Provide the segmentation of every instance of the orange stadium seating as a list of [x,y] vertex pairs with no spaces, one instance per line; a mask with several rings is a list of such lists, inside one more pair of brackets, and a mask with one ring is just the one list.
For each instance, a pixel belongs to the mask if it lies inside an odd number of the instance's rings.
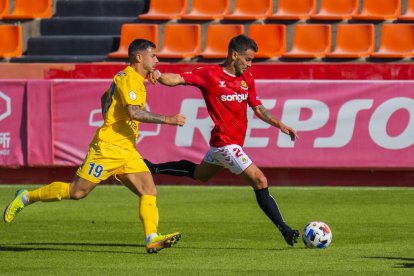
[[359,20],[396,20],[401,13],[401,0],[363,0],[362,9],[360,13],[352,17],[352,19]]
[[224,24],[226,25],[218,24],[211,24],[207,26],[206,41],[205,50],[199,54],[204,58],[210,59],[219,58],[225,58],[227,54],[228,49],[228,44],[231,38],[240,34],[244,34],[244,25],[240,24]]
[[383,24],[381,32],[380,46],[378,50],[371,55],[371,57],[378,58],[399,58],[414,57],[414,24]]
[[22,55],[22,27],[19,25],[0,25],[0,58],[18,57]]
[[198,24],[167,24],[164,29],[164,33],[163,46],[162,50],[156,55],[161,58],[184,58],[193,57],[197,56],[200,52],[201,46],[201,26]]
[[9,9],[9,1],[7,0],[0,0],[0,20],[3,16],[3,15],[8,13]]
[[310,18],[310,15],[315,13],[316,9],[316,0],[279,0],[277,9],[276,13],[272,14],[273,15],[268,16],[268,19],[281,20],[295,20],[306,19]]
[[191,9],[189,13],[182,15],[182,19],[195,20],[208,20],[223,19],[224,16],[229,14],[230,4],[230,0],[207,0],[209,1],[201,0],[193,0]]
[[359,0],[321,0],[320,7],[319,11],[315,14],[310,16],[311,19],[316,20],[340,20],[349,19],[358,13],[359,4]]
[[152,41],[158,48],[158,25],[154,24],[123,24],[121,30],[120,45],[117,51],[109,53],[108,58],[128,58],[128,47],[131,42],[137,38],[141,38],[146,39]]
[[230,14],[224,16],[224,19],[233,20],[253,20],[264,19],[271,15],[273,11],[273,0],[235,0],[235,6],[234,11]]
[[138,18],[142,20],[163,20],[180,19],[182,15],[186,13],[187,9],[187,0],[151,0],[149,9],[148,13],[139,15]]
[[353,58],[368,57],[372,52],[373,54],[375,44],[374,39],[374,24],[337,24],[336,41],[336,45],[334,50],[326,54],[326,58]]
[[414,21],[414,0],[407,0],[407,4],[405,13],[397,18],[400,20],[405,21]]
[[[82,61],[86,62],[124,59],[128,57],[127,49],[130,42],[137,38],[147,38],[157,45],[159,58],[184,59],[199,56],[203,59],[221,59],[226,57],[228,41],[233,37],[244,32],[256,40],[259,47],[256,57],[263,59],[281,58],[280,61],[317,58],[326,58],[339,60],[346,58],[367,58],[366,62],[374,62],[370,59],[404,59],[412,56],[412,44],[414,17],[414,0],[231,0],[145,0],[123,1],[109,0],[105,1],[33,0],[0,0],[0,18],[6,20],[28,20],[40,18],[40,36],[32,36],[31,24],[23,24],[26,37],[22,37],[22,28],[6,27],[2,28],[1,55],[6,58],[10,57],[10,62],[63,62]],[[13,32],[12,39],[5,39],[5,32]],[[56,3],[56,13],[52,18],[52,3]],[[177,20],[176,25],[160,21]],[[403,31],[405,35],[396,35]],[[28,44],[22,46],[22,41]]]
[[15,0],[14,4],[14,8],[12,13],[3,15],[3,19],[25,19],[46,18],[50,18],[52,15],[52,0],[38,0],[34,1],[20,0]]
[[255,40],[257,44],[259,49],[255,56],[255,57],[260,58],[270,58],[279,57],[285,52],[286,46],[286,26],[282,24],[250,24],[248,35]]
[[327,24],[297,24],[294,28],[294,33],[292,49],[288,52],[282,55],[282,57],[287,58],[312,58],[325,57],[326,53],[330,52],[331,44],[331,25]]

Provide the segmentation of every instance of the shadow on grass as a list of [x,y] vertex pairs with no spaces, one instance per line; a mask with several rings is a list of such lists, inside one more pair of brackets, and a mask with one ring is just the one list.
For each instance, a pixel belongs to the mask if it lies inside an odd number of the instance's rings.
[[46,247],[43,246],[76,246],[99,247],[126,247],[141,248],[145,247],[144,245],[134,244],[105,244],[83,243],[49,243],[24,243],[12,245],[0,245],[0,251],[18,252],[29,251],[51,251],[74,252],[102,253],[128,254],[148,254],[144,251],[140,252],[130,251],[104,250],[100,249],[93,250],[88,248],[82,249],[84,248],[74,249],[68,248]]
[[394,266],[396,268],[414,268],[414,258],[395,257],[385,257],[375,256],[373,257],[368,257],[366,258],[375,259],[379,259],[392,260],[405,261],[402,263],[400,263]]
[[204,250],[236,250],[255,251],[261,251],[272,252],[277,251],[296,250],[302,250],[302,249],[306,250],[306,248],[293,247],[279,248],[256,248],[248,247],[250,248],[234,247],[209,247],[189,246],[177,246],[180,248],[185,249]]
[[65,242],[67,243],[59,242],[31,242],[27,243],[21,243],[21,245],[56,245],[61,246],[59,245],[66,246],[88,246],[107,247],[145,247],[145,245],[139,244],[129,244],[109,243],[77,243],[75,242],[71,243]]
[[[15,252],[36,250],[39,251],[57,251],[80,252],[90,252],[109,253],[132,254],[141,254],[141,252],[122,251],[110,250],[103,250],[99,249],[95,250],[84,248],[75,249],[65,248],[56,248],[62,246],[69,246],[100,247],[123,247],[140,248],[144,248],[146,245],[138,244],[127,244],[105,243],[73,243],[51,242],[31,242],[29,243],[24,243],[8,245],[0,245],[0,251],[6,251]],[[180,245],[173,247],[176,249],[183,249],[206,250],[245,250],[252,251],[250,250],[265,251],[275,251],[298,250],[307,250],[306,248],[298,247],[274,248],[253,248],[231,247],[209,247],[187,246]],[[56,246],[54,247],[43,247],[45,246]],[[144,250],[142,254],[147,254]]]

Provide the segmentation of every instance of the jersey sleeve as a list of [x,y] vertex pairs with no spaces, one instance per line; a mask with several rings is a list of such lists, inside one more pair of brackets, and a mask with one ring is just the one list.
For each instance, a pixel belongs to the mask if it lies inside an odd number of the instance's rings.
[[120,80],[116,84],[121,97],[122,103],[125,106],[130,105],[134,105],[139,106],[142,108],[146,107],[145,106],[145,93],[146,93],[144,85],[141,83],[137,83],[137,81],[132,78],[128,76],[126,76]]
[[258,107],[256,106],[262,105],[262,103],[260,99],[257,95],[256,91],[255,82],[253,78],[252,77],[249,81],[249,89],[248,104],[251,108]]
[[208,79],[208,68],[206,67],[199,67],[194,69],[190,72],[185,72],[180,74],[181,76],[185,81],[187,85],[190,85],[200,87],[207,87]]

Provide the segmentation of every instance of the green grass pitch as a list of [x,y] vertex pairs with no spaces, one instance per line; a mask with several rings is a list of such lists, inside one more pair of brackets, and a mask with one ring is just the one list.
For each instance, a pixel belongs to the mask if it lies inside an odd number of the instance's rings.
[[[315,187],[309,188],[277,187],[271,188],[272,195],[276,198],[286,221],[292,226],[301,229],[311,220],[322,220],[331,227],[333,234],[332,244],[326,250],[306,249],[301,240],[295,247],[289,247],[274,226],[261,211],[250,188],[242,187],[159,186],[158,206],[160,211],[160,233],[182,231],[182,240],[174,247],[152,255],[145,253],[143,231],[137,213],[138,199],[123,186],[99,186],[85,199],[78,201],[65,201],[58,203],[37,203],[22,211],[11,224],[0,223],[0,275],[7,275],[300,275],[414,275],[414,188],[355,188]],[[4,186],[0,187],[0,207],[5,208],[18,186]]]

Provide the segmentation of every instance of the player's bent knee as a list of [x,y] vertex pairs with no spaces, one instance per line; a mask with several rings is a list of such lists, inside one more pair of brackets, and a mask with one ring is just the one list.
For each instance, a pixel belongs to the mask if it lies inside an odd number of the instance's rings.
[[140,195],[148,195],[157,196],[157,190],[154,185],[154,187],[141,187],[138,191]]
[[89,192],[82,190],[71,190],[70,193],[70,199],[75,200],[79,200],[85,198],[89,193]]
[[263,175],[261,176],[260,176],[254,179],[254,185],[253,183],[254,189],[263,189],[268,187],[268,185],[267,178]]

